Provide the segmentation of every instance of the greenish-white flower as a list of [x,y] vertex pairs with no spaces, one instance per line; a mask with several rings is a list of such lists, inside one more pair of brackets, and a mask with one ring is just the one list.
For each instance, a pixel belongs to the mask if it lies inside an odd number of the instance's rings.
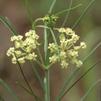
[[16,64],[18,60],[19,63],[25,63],[26,60],[35,60],[37,56],[35,52],[35,50],[39,44],[38,41],[39,37],[36,33],[35,30],[30,30],[30,31],[25,33],[25,39],[23,39],[23,36],[19,35],[15,35],[11,37],[11,41],[14,43],[14,47],[9,48],[7,52],[7,56],[11,56],[12,58],[12,63],[15,64]]
[[75,33],[71,28],[56,28],[56,29],[59,33],[60,34],[59,37],[59,43],[58,45],[54,43],[49,43],[48,49],[49,49],[51,54],[49,58],[51,64],[52,63],[59,62],[62,68],[66,68],[70,65],[68,64],[74,64],[78,67],[79,67],[83,64],[81,60],[79,60],[79,50],[82,49],[86,48],[86,46],[85,42],[80,42],[80,44],[78,47],[76,44],[80,37],[81,36],[79,36],[76,34]]

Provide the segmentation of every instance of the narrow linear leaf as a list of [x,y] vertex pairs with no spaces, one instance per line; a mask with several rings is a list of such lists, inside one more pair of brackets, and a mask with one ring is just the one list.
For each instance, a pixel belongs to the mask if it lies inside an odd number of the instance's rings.
[[9,84],[6,84],[1,78],[0,80],[0,86],[1,84],[10,95],[11,93],[11,95],[14,99],[14,101],[20,101],[15,93],[8,85]]
[[101,82],[101,79],[97,81],[93,84],[92,84],[86,93],[81,99],[80,101],[86,101],[87,96],[88,98],[89,93],[91,93],[91,92],[97,84]]
[[15,29],[14,27],[10,22],[7,17],[0,16],[0,22],[4,24],[6,28],[7,27],[9,29],[12,35],[17,35],[18,34]]
[[34,27],[44,28],[49,29],[49,27],[44,25],[38,25]]
[[[65,26],[65,25],[67,21],[71,10],[69,10],[66,15],[62,25],[62,27]],[[71,9],[73,2],[73,0],[70,0],[69,9]]]
[[83,63],[95,52],[97,48],[101,46],[101,42],[99,42],[91,51],[88,55],[85,55],[87,56],[83,59]]
[[69,11],[73,10],[81,6],[83,4],[79,4],[71,8],[63,10],[55,14],[57,16]]
[[53,0],[53,1],[49,9],[48,13],[51,14],[54,7],[57,0]]
[[74,70],[69,76],[69,78],[67,74],[67,77],[61,89],[60,88],[60,93],[59,94],[56,98],[56,101],[59,101],[60,97],[61,99],[61,94],[62,96],[65,90],[68,86],[70,82],[73,78],[78,72],[80,69],[81,68],[78,68]]
[[58,45],[55,35],[52,29],[50,27],[50,30],[53,40],[56,45]]
[[58,101],[62,101],[61,100],[73,87],[83,78],[95,67],[98,63],[101,63],[101,60],[97,61],[96,63],[89,67],[89,69],[82,74],[71,86],[64,91],[63,96],[62,94]]
[[31,0],[22,0],[25,6],[27,13],[28,18],[31,24],[33,21],[33,17],[32,10],[31,6],[32,6]]
[[26,87],[19,82],[16,82],[16,84],[26,91],[28,93],[31,95],[33,95]]
[[72,28],[73,29],[75,29],[82,19],[87,12],[87,11],[91,6],[94,2],[96,0],[91,0],[91,1],[88,5],[84,10],[80,16],[74,24]]

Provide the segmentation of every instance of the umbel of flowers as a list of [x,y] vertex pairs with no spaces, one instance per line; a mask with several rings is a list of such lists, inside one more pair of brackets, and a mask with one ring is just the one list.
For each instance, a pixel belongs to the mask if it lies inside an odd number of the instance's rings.
[[[59,42],[57,44],[53,42],[54,43],[49,43],[48,48],[50,51],[50,56],[49,58],[50,64],[55,64],[53,63],[59,62],[62,68],[66,68],[70,65],[68,64],[74,64],[78,67],[79,67],[83,64],[81,60],[78,59],[79,55],[79,50],[82,49],[86,48],[86,44],[83,42],[81,42],[79,46],[75,45],[79,39],[80,37],[77,35],[75,33],[71,28],[58,28],[54,29],[57,30],[59,34],[59,40],[58,38]],[[37,58],[37,53],[36,55],[35,51],[40,44],[38,42],[39,36],[37,35],[35,30],[30,30],[30,31],[25,33],[25,38],[22,37],[24,36],[19,35],[15,35],[11,37],[11,41],[12,41],[14,46],[8,49],[7,54],[7,56],[11,56],[12,58],[12,63],[15,64],[16,64],[18,60],[19,63],[25,63],[26,60],[33,61],[31,60],[36,60]]]
[[7,56],[12,56],[12,63],[15,64],[16,64],[18,60],[19,63],[25,63],[26,60],[31,60],[29,61],[34,60],[36,60],[37,54],[36,55],[35,50],[39,45],[39,44],[37,40],[39,39],[39,37],[36,33],[35,30],[30,30],[29,32],[25,33],[25,39],[24,41],[23,36],[19,35],[15,36],[17,35],[15,35],[11,37],[11,41],[13,42],[14,47],[9,48],[7,52]]
[[57,28],[59,29],[55,29],[59,32],[60,36],[59,34],[59,44],[54,43],[50,43],[48,49],[49,47],[49,49],[51,53],[51,57],[49,57],[51,63],[59,62],[62,68],[66,68],[68,67],[70,63],[75,64],[76,64],[77,67],[79,67],[83,64],[81,60],[78,59],[79,54],[78,54],[80,49],[82,49],[86,48],[86,44],[83,42],[81,42],[79,46],[77,46],[75,45],[79,39],[80,37],[77,35],[75,33],[72,29],[68,28]]

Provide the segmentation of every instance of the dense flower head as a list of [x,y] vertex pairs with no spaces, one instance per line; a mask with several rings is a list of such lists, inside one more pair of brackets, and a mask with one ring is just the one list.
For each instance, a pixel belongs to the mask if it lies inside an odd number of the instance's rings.
[[14,47],[9,48],[7,52],[7,56],[12,56],[12,63],[16,64],[18,60],[19,63],[25,63],[26,60],[35,60],[37,56],[35,52],[35,50],[39,44],[38,41],[39,37],[36,33],[35,30],[30,30],[30,31],[25,33],[25,39],[23,39],[23,36],[19,35],[15,35],[11,37],[11,41],[13,42],[14,46]]
[[81,60],[78,59],[79,55],[79,50],[82,49],[86,48],[86,46],[85,42],[81,42],[80,45],[77,46],[76,44],[80,37],[77,35],[75,33],[71,28],[57,28],[56,30],[60,33],[59,38],[59,42],[58,46],[56,43],[49,43],[48,49],[50,50],[51,56],[49,57],[50,63],[53,63],[60,62],[61,67],[63,68],[67,68],[69,65],[70,64],[74,64],[78,67],[79,67],[83,64]]

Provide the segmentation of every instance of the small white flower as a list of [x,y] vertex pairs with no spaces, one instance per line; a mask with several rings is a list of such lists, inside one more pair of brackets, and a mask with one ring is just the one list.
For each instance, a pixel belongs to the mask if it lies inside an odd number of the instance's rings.
[[49,58],[49,59],[51,63],[55,63],[58,59],[58,56],[54,55],[50,57]]
[[12,54],[13,52],[13,55],[15,50],[14,47],[10,47],[12,48],[9,48],[7,52],[7,56],[11,56]]
[[67,68],[69,64],[65,61],[61,61],[61,64],[60,64],[62,68]]
[[27,60],[35,60],[37,56],[34,52],[29,54],[25,57]]
[[57,28],[59,29],[55,29],[60,33],[59,39],[59,43],[58,45],[54,45],[56,44],[54,43],[49,44],[48,48],[50,51],[52,55],[52,56],[49,57],[50,61],[50,63],[52,63],[59,62],[62,68],[64,68],[68,67],[68,65],[72,63],[73,64],[74,64],[78,67],[79,67],[83,64],[81,60],[78,59],[79,54],[79,50],[83,48],[86,48],[86,44],[83,42],[81,42],[79,46],[77,46],[75,45],[79,39],[80,37],[77,35],[75,33],[71,28]]
[[12,63],[15,64],[17,63],[17,60],[15,56],[12,58]]
[[57,45],[54,43],[49,43],[48,50],[49,48],[52,54],[53,52],[58,50]]
[[14,36],[11,37],[11,41],[15,42],[14,43],[14,47],[9,48],[7,52],[7,56],[12,56],[12,63],[16,64],[18,60],[19,63],[25,63],[26,60],[35,60],[37,56],[34,51],[37,47],[39,45],[38,40],[39,36],[35,33],[35,30],[31,30],[25,34],[25,38],[26,36],[25,40],[22,40],[23,38],[24,37],[20,35]]
[[80,44],[81,48],[85,49],[87,47],[85,43],[86,42],[81,42]]
[[25,58],[23,56],[22,58],[18,58],[18,60],[17,61],[22,64],[25,63]]
[[11,37],[11,41],[18,41],[23,39],[23,36],[19,35],[15,35]]

